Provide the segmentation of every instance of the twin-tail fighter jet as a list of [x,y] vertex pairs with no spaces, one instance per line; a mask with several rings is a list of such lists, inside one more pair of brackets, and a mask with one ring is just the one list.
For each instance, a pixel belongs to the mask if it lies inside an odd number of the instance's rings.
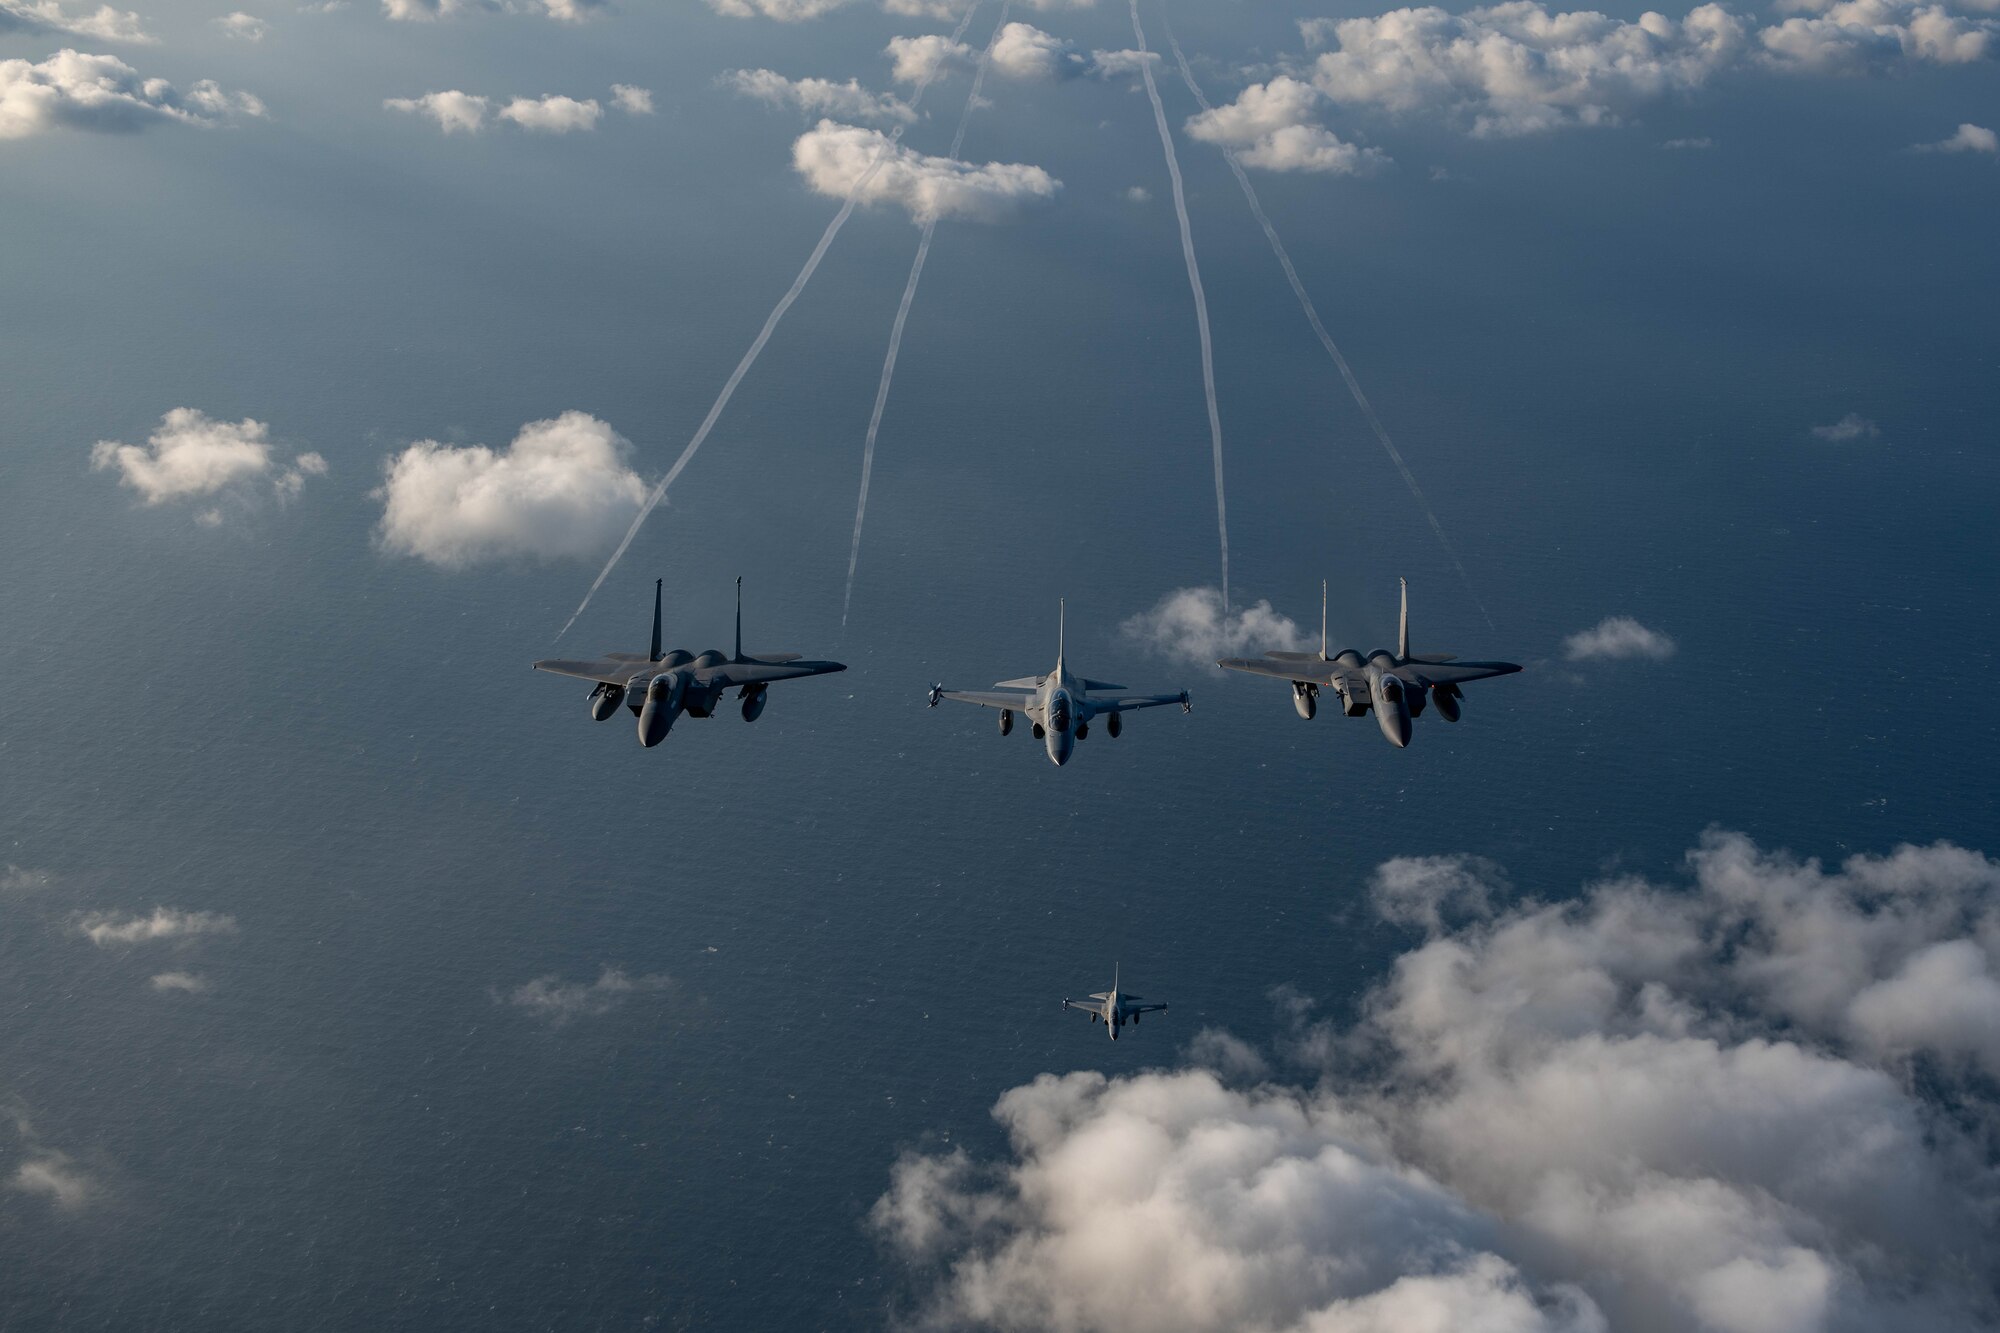
[[945,698],[1000,709],[999,732],[1004,737],[1011,732],[1016,712],[1027,716],[1035,738],[1044,741],[1049,758],[1058,766],[1066,764],[1076,743],[1088,737],[1090,720],[1104,714],[1106,730],[1115,739],[1122,733],[1122,712],[1177,703],[1186,711],[1192,711],[1188,693],[1149,695],[1121,694],[1125,687],[1069,674],[1063,650],[1063,612],[1059,607],[1058,660],[1052,673],[999,682],[989,691],[946,690],[941,683],[931,686],[927,702],[932,708]]
[[741,578],[737,580],[736,642],[733,656],[712,649],[695,655],[680,649],[662,653],[661,581],[657,581],[650,650],[647,654],[608,653],[598,660],[546,660],[533,663],[533,669],[595,682],[589,698],[592,719],[607,721],[623,703],[638,718],[637,733],[642,747],[660,745],[682,713],[699,718],[711,717],[729,689],[737,689],[744,721],[754,721],[765,711],[768,685],[772,682],[844,671],[844,663],[802,660],[797,654],[745,655],[742,650]]
[[1118,968],[1114,965],[1114,986],[1107,992],[1091,994],[1090,1002],[1062,999],[1063,1008],[1089,1013],[1093,1023],[1102,1022],[1107,1028],[1108,1036],[1114,1041],[1118,1039],[1120,1030],[1128,1020],[1136,1027],[1142,1014],[1146,1012],[1163,1011],[1169,1007],[1166,1003],[1138,1003],[1144,997],[1120,992],[1118,984]]
[[1293,685],[1295,709],[1303,719],[1313,719],[1320,689],[1333,689],[1346,716],[1355,717],[1373,711],[1383,735],[1396,747],[1407,747],[1412,735],[1412,719],[1422,714],[1428,699],[1448,722],[1461,718],[1461,683],[1518,672],[1520,665],[1503,662],[1459,662],[1450,654],[1414,655],[1410,654],[1407,580],[1399,580],[1403,590],[1396,653],[1378,649],[1364,655],[1350,648],[1329,657],[1326,624],[1326,588],[1323,582],[1322,639],[1318,653],[1270,652],[1261,657],[1224,659],[1218,663],[1224,668],[1287,680]]

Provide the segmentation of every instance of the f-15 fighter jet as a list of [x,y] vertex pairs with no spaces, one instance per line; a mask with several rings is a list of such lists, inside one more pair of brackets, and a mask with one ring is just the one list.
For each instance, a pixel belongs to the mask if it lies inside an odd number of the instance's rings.
[[662,653],[661,581],[657,581],[650,650],[647,654],[608,653],[598,660],[546,660],[533,663],[533,669],[595,682],[589,698],[592,719],[608,720],[623,703],[638,719],[637,733],[642,747],[657,747],[683,713],[697,718],[710,718],[730,688],[737,689],[744,721],[755,721],[765,709],[770,682],[844,671],[844,663],[802,660],[797,654],[744,655],[741,644],[741,578],[737,580],[736,642],[733,655],[726,657],[714,648],[696,655],[680,649]]
[[1395,747],[1407,747],[1412,735],[1412,719],[1422,714],[1428,698],[1447,721],[1457,722],[1461,715],[1461,683],[1518,672],[1521,666],[1504,662],[1458,662],[1451,654],[1414,655],[1410,654],[1407,582],[1399,579],[1402,591],[1398,646],[1394,654],[1378,649],[1364,655],[1350,648],[1329,657],[1326,624],[1326,588],[1323,582],[1322,640],[1318,653],[1270,652],[1259,658],[1232,658],[1218,662],[1224,668],[1287,680],[1293,685],[1295,709],[1303,719],[1315,717],[1317,696],[1322,688],[1332,688],[1346,716],[1355,717],[1373,711],[1382,733]]
[[1052,673],[999,682],[988,691],[946,690],[941,683],[930,688],[928,702],[932,708],[945,698],[1000,709],[999,730],[1003,737],[1011,732],[1016,712],[1027,716],[1035,738],[1044,741],[1049,758],[1058,767],[1068,762],[1076,742],[1087,738],[1091,719],[1103,715],[1107,732],[1115,739],[1122,733],[1122,712],[1176,703],[1191,712],[1189,693],[1146,695],[1124,694],[1125,687],[1069,674],[1063,650],[1063,611],[1059,608],[1058,660]]
[[1127,993],[1121,993],[1118,987],[1118,968],[1114,965],[1114,986],[1107,992],[1093,994],[1088,1002],[1063,999],[1062,1004],[1065,1009],[1077,1010],[1090,1014],[1093,1022],[1102,1022],[1107,1028],[1108,1036],[1114,1041],[1118,1039],[1120,1029],[1128,1020],[1136,1027],[1143,1012],[1165,1011],[1169,1006],[1164,1003],[1138,1003],[1143,997]]

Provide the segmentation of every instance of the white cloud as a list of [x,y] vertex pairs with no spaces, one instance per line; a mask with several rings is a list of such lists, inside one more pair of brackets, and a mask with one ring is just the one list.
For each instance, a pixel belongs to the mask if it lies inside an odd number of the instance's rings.
[[54,875],[47,871],[20,867],[10,863],[0,867],[0,893],[21,893],[38,891],[54,883]]
[[229,37],[252,42],[261,42],[268,33],[269,25],[266,21],[242,11],[237,11],[212,20],[213,24]]
[[543,6],[550,18],[565,22],[582,22],[609,7],[609,0],[543,0]]
[[1970,123],[1961,123],[1954,134],[1941,141],[1913,146],[1915,151],[1923,152],[1956,153],[1968,152],[1990,154],[2000,153],[2000,136],[1993,130]]
[[782,22],[797,22],[820,17],[843,6],[849,0],[707,0],[711,9],[724,16],[738,18],[764,18]]
[[134,131],[162,121],[209,127],[231,117],[264,115],[264,105],[251,94],[227,92],[210,80],[196,81],[184,95],[163,79],[142,79],[136,70],[116,58],[64,49],[36,64],[23,59],[0,60],[0,140],[24,137],[59,127],[112,132]]
[[1838,421],[1830,425],[1811,427],[1809,433],[1816,439],[1831,442],[1848,442],[1860,439],[1875,439],[1881,435],[1879,426],[1873,421],[1853,412],[1849,412]]
[[495,999],[518,1008],[554,1026],[560,1026],[576,1018],[608,1013],[634,994],[659,992],[671,988],[671,979],[662,973],[631,977],[622,970],[606,965],[593,983],[564,982],[555,974],[538,977],[502,995],[496,994]]
[[1153,195],[1143,187],[1137,186],[1132,186],[1123,191],[1123,197],[1130,202],[1137,204],[1145,204],[1151,202]]
[[1710,137],[1685,137],[1672,139],[1663,142],[1661,148],[1672,151],[1698,151],[1712,149],[1716,142]]
[[794,108],[810,117],[835,116],[850,120],[882,124],[912,123],[917,117],[911,107],[893,95],[872,93],[853,78],[843,84],[817,78],[791,79],[767,69],[729,71],[717,81],[739,93],[773,105]]
[[1986,59],[1993,53],[1998,23],[1955,16],[1939,5],[1917,3],[1913,0],[1804,0],[1786,7],[1811,11],[1812,17],[1794,17],[1758,33],[1766,61],[1775,68],[1817,73],[1854,73],[1903,62],[1966,63]]
[[87,14],[70,14],[59,0],[0,0],[0,31],[53,32],[97,39],[151,45],[155,40],[144,32],[140,17],[136,12],[120,11],[106,4]]
[[[259,483],[268,483],[272,495],[282,502],[298,497],[307,478],[326,474],[326,462],[318,453],[300,453],[288,464],[281,464],[274,451],[267,424],[247,418],[237,423],[213,420],[195,408],[176,408],[167,413],[144,447],[109,441],[97,441],[91,452],[92,468],[118,472],[121,483],[138,492],[148,506],[198,497],[221,497],[248,504],[260,491]],[[221,511],[213,508],[201,518],[209,527],[221,521]]]
[[961,11],[961,5],[953,0],[882,0],[882,11],[896,16],[944,20],[955,18]]
[[151,979],[153,989],[165,992],[175,992],[196,994],[205,993],[212,989],[211,983],[201,975],[185,972],[171,971],[154,975]]
[[1592,628],[1570,635],[1565,642],[1565,655],[1570,661],[1643,659],[1664,660],[1676,654],[1677,646],[1669,636],[1644,626],[1630,616],[1609,616]]
[[622,112],[635,115],[652,115],[655,111],[652,94],[648,89],[626,84],[613,84],[613,104]]
[[646,498],[647,486],[628,464],[630,445],[607,424],[577,410],[554,419],[528,423],[503,452],[480,446],[457,448],[428,440],[416,442],[386,462],[384,486],[374,493],[386,506],[377,533],[385,549],[453,569],[484,561],[524,556],[544,560],[593,557],[602,554],[622,534]]
[[1472,881],[1479,902],[1436,918],[1344,1028],[1317,1023],[1291,1043],[1309,1075],[1301,1087],[1270,1082],[1229,1038],[1205,1034],[1195,1054],[1209,1069],[1041,1077],[1002,1096],[994,1111],[1011,1141],[1006,1160],[982,1164],[961,1151],[904,1157],[871,1217],[879,1231],[935,1277],[925,1312],[936,1326],[1121,1330],[1643,1330],[1647,1333],[1969,1329],[1989,1321],[2000,1236],[1991,1203],[2000,1182],[1983,1137],[2000,1112],[1992,1080],[2000,1048],[2000,864],[1944,844],[1849,860],[1835,871],[1714,832],[1688,857],[1688,882],[1655,886],[1630,876],[1495,910],[1506,889],[1478,861],[1390,862],[1376,879]]
[[95,1191],[90,1180],[74,1167],[65,1154],[43,1149],[20,1163],[8,1182],[11,1188],[27,1193],[45,1196],[63,1210],[75,1210],[87,1203]]
[[1263,600],[1233,612],[1225,612],[1219,590],[1212,587],[1175,589],[1151,609],[1124,620],[1120,631],[1128,638],[1169,659],[1212,668],[1220,658],[1252,652],[1297,650],[1304,639],[1297,625]]
[[1302,171],[1335,174],[1359,174],[1379,169],[1390,160],[1376,148],[1363,149],[1345,142],[1316,122],[1316,110],[1321,97],[1311,85],[1281,74],[1265,84],[1252,84],[1232,103],[1214,107],[1189,119],[1185,126],[1191,137],[1218,145],[1235,153],[1244,165],[1275,171]]
[[566,96],[550,94],[537,99],[521,97],[514,98],[496,114],[498,119],[510,121],[526,130],[543,133],[560,134],[594,129],[602,114],[602,106],[595,99],[580,101]]
[[481,129],[490,104],[488,98],[454,90],[428,92],[417,98],[393,98],[384,100],[385,109],[430,117],[446,135],[455,132],[474,133]]
[[1505,883],[1500,867],[1484,858],[1461,855],[1393,858],[1378,867],[1370,885],[1370,899],[1381,919],[1401,925],[1418,927],[1436,935],[1448,925],[1488,919],[1495,889]]
[[892,80],[912,85],[928,84],[948,70],[969,67],[975,58],[970,46],[941,35],[932,34],[918,37],[892,37],[883,51],[892,59]]
[[217,934],[235,934],[239,928],[231,915],[202,911],[191,912],[157,906],[150,915],[128,915],[111,912],[95,912],[78,917],[76,929],[99,947],[110,947]]
[[919,154],[878,131],[823,120],[794,144],[794,167],[816,192],[843,199],[858,187],[863,203],[893,203],[905,208],[916,222],[949,219],[994,222],[1012,215],[1023,204],[1052,198],[1062,184],[1040,167],[1024,164],[989,163],[982,165]]
[[1161,59],[1160,53],[1151,51],[1143,52],[1133,49],[1097,49],[1091,53],[1090,72],[1101,77],[1134,76],[1141,74],[1143,64],[1151,63],[1157,67]]
[[1066,42],[1029,24],[1016,21],[1005,25],[992,41],[988,57],[990,68],[1000,76],[1027,81],[1047,81],[1084,71],[1084,61]]
[[463,0],[382,0],[382,8],[386,17],[395,21],[431,21],[458,13],[469,7]]

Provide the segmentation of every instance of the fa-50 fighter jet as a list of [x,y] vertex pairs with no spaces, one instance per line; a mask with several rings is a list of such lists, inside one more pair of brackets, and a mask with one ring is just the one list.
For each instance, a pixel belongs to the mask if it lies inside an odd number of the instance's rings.
[[1091,995],[1090,1002],[1074,1001],[1066,998],[1061,1002],[1064,1008],[1090,1013],[1093,1022],[1103,1022],[1106,1026],[1109,1037],[1114,1041],[1118,1039],[1120,1029],[1128,1019],[1136,1026],[1143,1012],[1164,1011],[1169,1007],[1164,1003],[1136,1003],[1144,997],[1120,992],[1118,988],[1118,968],[1114,965],[1114,984],[1110,991]]
[[756,721],[766,706],[768,684],[777,681],[844,671],[844,663],[803,660],[795,653],[745,657],[741,644],[741,578],[737,580],[736,644],[732,657],[712,649],[696,655],[680,649],[661,652],[661,581],[657,581],[649,654],[609,653],[599,660],[548,660],[533,662],[533,669],[596,682],[589,696],[591,718],[607,721],[623,703],[638,719],[638,739],[648,749],[663,741],[682,712],[698,718],[710,718],[728,690],[736,687],[744,721]]
[[1063,612],[1059,609],[1058,659],[1053,673],[999,682],[991,691],[948,691],[939,683],[929,690],[929,707],[949,699],[1000,709],[999,730],[1002,737],[1011,733],[1015,713],[1022,713],[1029,719],[1035,739],[1044,740],[1049,758],[1059,767],[1068,761],[1075,743],[1088,737],[1091,718],[1106,715],[1106,729],[1113,739],[1122,733],[1122,712],[1177,703],[1186,711],[1192,711],[1188,693],[1145,695],[1121,694],[1126,687],[1069,675],[1063,651]]
[[1423,712],[1427,696],[1446,720],[1456,722],[1461,717],[1461,683],[1521,671],[1520,665],[1502,662],[1459,662],[1450,654],[1412,656],[1410,652],[1407,582],[1401,579],[1402,593],[1398,646],[1394,654],[1378,649],[1364,656],[1351,648],[1329,657],[1326,626],[1325,586],[1323,582],[1322,641],[1318,653],[1270,652],[1259,658],[1221,660],[1220,667],[1288,680],[1293,685],[1295,710],[1305,719],[1314,718],[1319,690],[1330,687],[1339,699],[1345,716],[1356,717],[1373,710],[1382,733],[1398,748],[1407,747],[1412,735],[1412,719]]

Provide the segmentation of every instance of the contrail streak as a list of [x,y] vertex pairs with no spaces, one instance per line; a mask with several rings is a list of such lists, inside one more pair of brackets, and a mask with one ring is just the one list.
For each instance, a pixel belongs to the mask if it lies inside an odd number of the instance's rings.
[[[1271,221],[1265,211],[1235,151],[1225,146],[1222,150],[1254,216],[1266,236],[1313,331],[1338,370],[1354,400],[1426,518],[1436,538],[1457,571],[1466,590],[1491,629],[1494,621],[1473,587],[1467,571],[1397,446],[1390,436],[1343,355],[1327,331]],[[1199,86],[1169,24],[1166,35],[1185,83],[1204,112],[1213,109]]]
[[[890,390],[906,323],[932,243],[937,219],[927,218],[894,322],[865,440],[861,480],[843,604],[842,629],[846,628],[853,592],[877,438]],[[958,159],[972,111],[978,101],[995,42],[1006,25],[1012,0],[1005,0],[993,37],[984,49],[950,149],[950,159]]]
[[[893,129],[872,163],[854,183],[836,216],[830,221],[802,269],[767,318],[759,332],[729,378],[693,437],[665,476],[652,491],[610,559],[555,639],[559,641],[576,622],[633,542],[644,522],[703,444],[741,382],[784,317],[812,277],[828,248],[856,207],[862,193],[901,140],[903,126]],[[937,70],[933,68],[918,84],[909,103],[912,111],[919,107]],[[979,5],[976,0],[968,7],[952,37],[953,44],[960,41]]]
[[1196,309],[1207,410],[1212,446],[1221,559],[1221,589],[1225,612],[1229,606],[1229,551],[1224,484],[1223,448],[1213,365],[1212,342],[1205,296],[1195,253],[1181,174],[1161,100],[1152,72],[1137,0],[1129,0],[1135,39],[1141,54],[1140,69],[1152,105],[1171,180],[1183,251]]

